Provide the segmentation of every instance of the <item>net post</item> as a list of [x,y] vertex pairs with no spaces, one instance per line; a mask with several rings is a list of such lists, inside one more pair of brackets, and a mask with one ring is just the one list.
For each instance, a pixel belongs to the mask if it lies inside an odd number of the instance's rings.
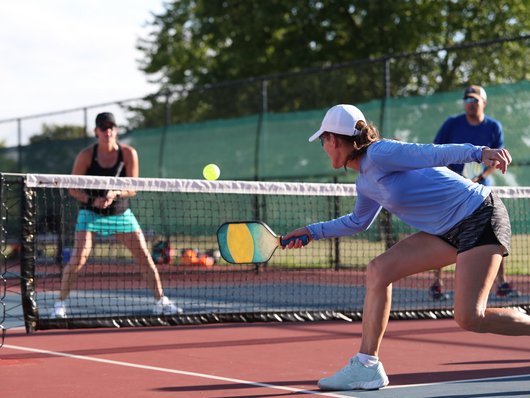
[[6,307],[4,301],[7,289],[7,283],[5,276],[7,269],[7,260],[4,254],[6,247],[6,230],[5,221],[6,219],[4,211],[5,207],[5,199],[4,188],[5,178],[3,174],[0,174],[0,248],[1,258],[0,281],[2,284],[0,292],[0,349],[4,344],[6,330],[3,325],[6,315]]
[[21,208],[20,215],[21,233],[20,237],[21,247],[21,260],[20,264],[22,307],[23,307],[25,328],[28,333],[34,332],[37,328],[38,324],[38,311],[36,299],[35,284],[35,253],[36,219],[35,191],[27,186],[26,181],[26,177],[21,177],[19,181],[20,185],[20,198]]
[[6,184],[4,173],[0,173],[0,251],[2,254],[2,268],[0,274],[3,275],[7,272],[6,258],[4,254],[7,246],[7,228],[6,221],[7,221],[6,206],[5,184]]

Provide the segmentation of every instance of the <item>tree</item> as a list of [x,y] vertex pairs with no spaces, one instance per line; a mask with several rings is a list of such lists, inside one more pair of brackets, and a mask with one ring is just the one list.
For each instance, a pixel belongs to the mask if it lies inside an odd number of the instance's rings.
[[82,138],[86,137],[86,132],[84,126],[72,125],[68,125],[42,124],[42,133],[30,137],[30,144],[38,143],[44,141],[69,140],[78,138]]
[[[315,68],[315,72],[268,79],[268,110],[279,111],[324,107],[343,98],[353,101],[367,101],[385,96],[385,66],[391,69],[391,96],[424,94],[456,88],[470,81],[486,84],[509,82],[530,77],[525,61],[529,56],[528,39],[484,47],[465,48],[465,43],[526,35],[530,30],[530,8],[525,0],[466,0],[431,1],[427,0],[292,0],[245,0],[181,0],[166,3],[166,11],[150,20],[151,34],[139,41],[138,47],[145,55],[139,66],[147,75],[155,76],[161,91],[177,92],[172,98],[172,122],[179,122],[260,113],[263,79],[253,77],[289,72],[293,73]],[[138,125],[160,124],[165,98],[151,97],[146,107],[133,109],[142,114],[134,119]],[[350,67],[319,75],[316,69],[349,62]],[[459,51],[431,51],[452,46],[463,46]],[[403,57],[399,54],[423,51],[422,55]],[[229,85],[220,82],[240,81]]]
[[18,157],[17,153],[11,148],[6,148],[6,142],[2,139],[0,142],[0,171],[5,173],[8,172],[17,172],[18,161],[17,157]]

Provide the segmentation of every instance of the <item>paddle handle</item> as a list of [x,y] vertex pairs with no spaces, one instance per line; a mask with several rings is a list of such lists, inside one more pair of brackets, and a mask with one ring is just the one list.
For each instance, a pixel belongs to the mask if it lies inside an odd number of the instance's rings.
[[309,239],[308,235],[304,234],[305,235],[298,236],[294,236],[288,239],[284,239],[280,237],[280,245],[283,247],[287,246],[289,243],[298,239],[300,239],[302,242],[303,246],[307,245],[309,243]]

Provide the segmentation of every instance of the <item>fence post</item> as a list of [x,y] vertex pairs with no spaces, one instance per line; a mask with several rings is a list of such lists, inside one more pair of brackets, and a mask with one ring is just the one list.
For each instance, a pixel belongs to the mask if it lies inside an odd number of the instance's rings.
[[379,129],[382,133],[384,130],[384,126],[386,106],[386,101],[390,96],[390,85],[391,87],[390,78],[390,57],[385,57],[383,61],[384,62],[383,81],[383,94],[381,102],[380,112]]
[[[259,169],[261,145],[261,137],[263,129],[264,118],[268,110],[268,81],[265,79],[260,79],[261,95],[260,108],[258,116],[254,154],[254,181],[259,181],[260,177],[260,169]],[[260,199],[260,195],[254,195],[254,220],[266,220],[267,211],[265,194]],[[259,263],[255,265],[255,272],[259,274],[261,265],[266,267],[267,263]]]
[[259,164],[260,158],[261,142],[261,138],[263,127],[264,117],[268,110],[268,81],[265,79],[261,79],[261,95],[260,110],[258,115],[258,119],[254,152],[254,181],[258,181],[260,176]]
[[165,93],[164,114],[164,125],[161,137],[158,161],[159,159],[158,170],[158,177],[163,178],[164,174],[163,169],[164,161],[163,157],[164,153],[165,142],[168,128],[171,122],[171,104],[170,99],[171,93],[168,89]]
[[[340,238],[334,238],[333,243],[334,241],[334,251],[333,255],[334,261],[334,269],[339,272],[340,268],[341,261],[340,252]],[[340,200],[338,196],[332,196],[333,204],[333,218],[335,219],[340,216]],[[333,183],[336,184],[339,182],[337,176],[333,176]]]
[[[397,239],[393,231],[392,224],[392,215],[385,209],[383,209],[380,214],[379,221],[379,231],[380,239],[384,240],[386,249],[388,249],[396,243]],[[384,57],[384,64],[383,89],[384,93],[381,102],[379,129],[382,136],[383,134],[386,108],[387,104],[387,99],[390,98],[390,90],[391,86],[390,79],[390,57]]]
[[22,124],[21,118],[17,118],[17,130],[18,148],[17,152],[18,158],[18,172],[22,174],[22,131],[21,122]]
[[88,145],[90,140],[89,139],[90,133],[89,135],[88,126],[88,109],[89,108],[85,107],[83,109],[83,119],[84,137],[85,145],[89,146]]

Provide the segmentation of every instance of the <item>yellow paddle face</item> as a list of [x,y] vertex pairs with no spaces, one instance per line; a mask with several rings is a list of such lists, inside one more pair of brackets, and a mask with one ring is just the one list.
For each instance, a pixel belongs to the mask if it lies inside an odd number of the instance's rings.
[[226,235],[226,244],[234,263],[251,263],[253,258],[254,250],[254,241],[251,232],[246,224],[229,224]]

